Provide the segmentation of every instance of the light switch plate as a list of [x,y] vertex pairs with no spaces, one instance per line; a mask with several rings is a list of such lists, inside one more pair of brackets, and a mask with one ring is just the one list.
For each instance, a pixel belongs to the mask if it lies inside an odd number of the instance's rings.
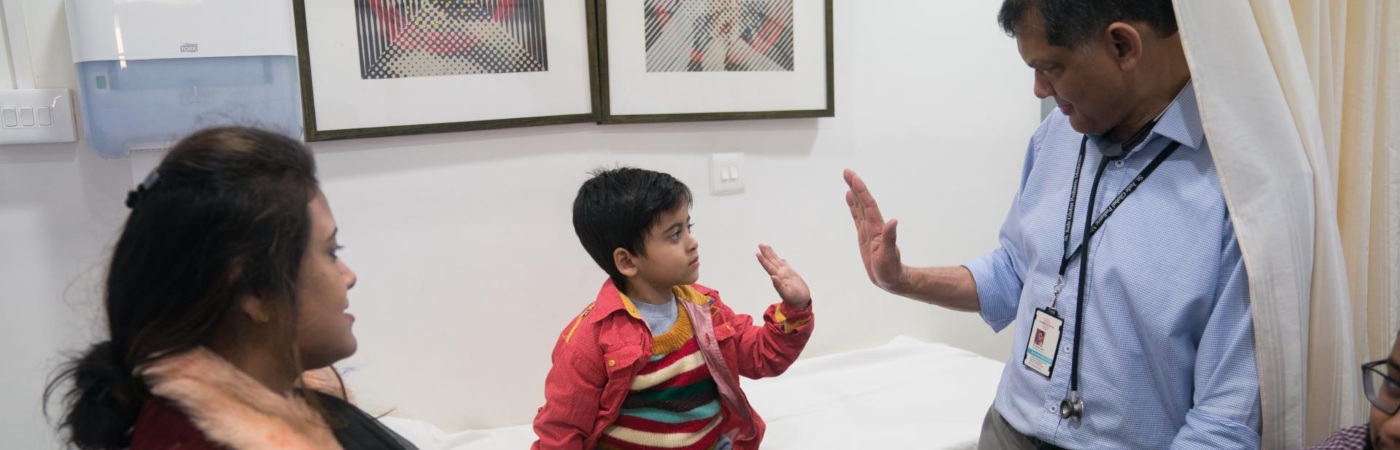
[[745,188],[744,179],[747,175],[744,168],[744,153],[719,153],[711,155],[710,180],[711,195],[731,195],[744,193]]
[[0,145],[76,142],[77,138],[72,96],[68,89],[9,89],[0,91]]

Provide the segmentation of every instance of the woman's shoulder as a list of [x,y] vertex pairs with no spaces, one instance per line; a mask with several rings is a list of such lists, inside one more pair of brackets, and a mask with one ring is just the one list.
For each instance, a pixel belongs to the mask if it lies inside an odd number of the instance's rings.
[[329,416],[328,421],[336,440],[347,450],[375,449],[417,450],[412,443],[384,425],[376,418],[338,396],[316,391],[310,391],[310,395],[315,395]]
[[223,448],[208,441],[205,435],[192,423],[187,415],[160,397],[152,397],[144,403],[132,431],[131,450],[164,450],[175,448],[193,450],[222,450]]

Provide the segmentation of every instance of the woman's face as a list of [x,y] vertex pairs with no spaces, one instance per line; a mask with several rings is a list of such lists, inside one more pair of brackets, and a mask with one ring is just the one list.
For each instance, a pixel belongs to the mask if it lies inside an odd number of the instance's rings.
[[296,342],[300,353],[303,368],[308,370],[327,366],[352,355],[357,350],[357,342],[351,329],[355,317],[347,312],[348,304],[347,292],[357,282],[356,274],[335,254],[339,248],[336,238],[337,227],[324,194],[318,193],[308,205],[311,221],[311,234],[300,268],[297,283],[297,297],[298,301]]

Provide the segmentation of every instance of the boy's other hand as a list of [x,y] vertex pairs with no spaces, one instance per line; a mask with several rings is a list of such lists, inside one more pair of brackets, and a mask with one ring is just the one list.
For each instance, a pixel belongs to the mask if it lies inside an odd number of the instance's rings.
[[777,292],[787,306],[796,309],[804,309],[808,307],[811,301],[810,290],[801,276],[790,266],[786,260],[779,257],[769,245],[759,244],[760,251],[756,255],[758,260],[770,277]]

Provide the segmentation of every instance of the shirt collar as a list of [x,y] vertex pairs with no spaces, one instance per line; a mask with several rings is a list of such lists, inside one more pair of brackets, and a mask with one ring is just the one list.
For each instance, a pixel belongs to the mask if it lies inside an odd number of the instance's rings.
[[[617,289],[613,282],[609,279],[603,283],[593,305],[585,315],[588,322],[597,322],[614,313],[624,311],[630,316],[639,320],[643,318],[635,305],[628,297]],[[709,295],[693,286],[684,285],[672,287],[672,292],[677,299],[701,305],[707,305],[710,300]]]
[[1169,106],[1153,130],[1152,134],[1170,139],[1181,144],[1186,147],[1197,149],[1201,148],[1204,133],[1199,113],[1199,108],[1193,81],[1189,80],[1174,101]]
[[[1160,117],[1143,143],[1136,146],[1130,153],[1135,153],[1157,137],[1162,137],[1181,144],[1185,147],[1200,149],[1204,137],[1204,133],[1199,114],[1198,102],[1195,93],[1193,81],[1189,80],[1176,97],[1162,113]],[[1096,145],[1107,145],[1102,135],[1093,139]]]

